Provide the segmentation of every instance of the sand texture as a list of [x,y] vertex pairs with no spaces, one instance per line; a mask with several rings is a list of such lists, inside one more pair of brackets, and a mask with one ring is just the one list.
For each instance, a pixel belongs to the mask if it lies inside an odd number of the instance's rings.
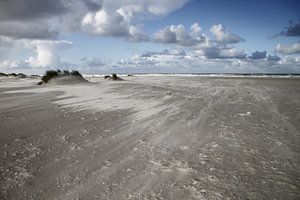
[[217,78],[195,77],[139,77],[131,76],[120,82],[108,81],[101,78],[87,78],[91,83],[81,84],[67,84],[62,80],[59,84],[37,85],[38,79],[0,78],[0,199],[49,199],[74,200],[99,199],[103,200],[124,199],[174,200],[219,199],[300,199],[300,142],[299,138],[300,122],[300,78]]

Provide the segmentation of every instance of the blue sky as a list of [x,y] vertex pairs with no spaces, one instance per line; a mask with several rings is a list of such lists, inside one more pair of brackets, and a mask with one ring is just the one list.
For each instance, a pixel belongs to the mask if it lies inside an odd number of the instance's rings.
[[[73,0],[69,1],[63,0],[30,0],[26,3],[21,3],[17,0],[0,1],[0,47],[0,71],[21,71],[31,73],[44,71],[51,68],[78,69],[88,74],[116,72],[120,73],[135,72],[171,72],[175,73],[202,72],[235,72],[300,73],[300,1],[296,0],[203,0],[138,0]],[[287,30],[290,20],[293,20],[293,25]]]

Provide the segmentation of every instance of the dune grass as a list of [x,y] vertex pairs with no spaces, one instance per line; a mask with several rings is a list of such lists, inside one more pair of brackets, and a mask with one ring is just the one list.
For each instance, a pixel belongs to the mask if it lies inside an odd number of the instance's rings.
[[23,78],[27,78],[27,75],[22,73],[17,73],[19,74],[14,73],[10,73],[8,74],[0,72],[0,76],[5,77],[14,77]]
[[64,70],[62,71],[58,69],[59,70],[50,70],[46,71],[45,75],[41,78],[42,81],[37,84],[40,85],[48,83],[52,78],[54,78],[60,76],[73,76],[82,77],[81,73],[78,71],[74,70],[70,72],[68,70]]
[[118,74],[113,73],[110,77],[110,75],[106,75],[105,74],[104,79],[107,79],[115,81],[119,81],[124,80],[116,75]]

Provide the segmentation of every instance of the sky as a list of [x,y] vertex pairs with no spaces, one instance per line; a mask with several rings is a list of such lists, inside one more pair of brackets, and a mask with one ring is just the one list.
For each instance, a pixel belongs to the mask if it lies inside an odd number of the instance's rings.
[[121,73],[300,73],[300,0],[148,0],[4,0],[0,0],[0,72],[21,72],[29,74],[40,73],[50,69],[59,69],[78,70],[84,74]]

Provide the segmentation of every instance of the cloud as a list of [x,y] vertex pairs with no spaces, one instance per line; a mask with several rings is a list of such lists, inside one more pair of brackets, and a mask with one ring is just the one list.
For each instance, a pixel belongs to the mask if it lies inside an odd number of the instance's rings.
[[241,50],[236,49],[232,47],[216,46],[212,46],[210,47],[203,47],[197,49],[191,48],[193,49],[186,50],[179,48],[170,50],[166,49],[162,51],[155,52],[147,52],[134,56],[128,60],[123,60],[117,63],[118,66],[132,67],[134,68],[140,66],[148,69],[152,66],[157,67],[169,67],[174,70],[179,70],[186,69],[184,70],[193,69],[197,69],[197,67],[204,67],[205,69],[209,69],[209,66],[218,66],[222,68],[222,64],[232,64],[236,65],[238,62],[246,59],[246,54]]
[[85,31],[96,35],[107,36],[122,37],[129,41],[136,42],[144,41],[148,41],[148,36],[145,34],[136,26],[131,25],[130,22],[119,13],[118,12],[108,13],[108,11],[104,10],[100,10],[94,13],[90,13],[85,16],[82,21],[82,26]]
[[[143,4],[147,5],[146,7],[148,12],[156,16],[165,16],[170,13],[182,7],[187,3],[191,1],[192,0],[163,0],[165,1],[157,0],[142,0],[138,2],[143,2]],[[133,2],[135,1],[130,1]]]
[[136,26],[130,26],[129,30],[129,34],[127,38],[126,36],[125,39],[126,41],[135,42],[143,42],[148,41],[150,40],[148,35],[144,33]]
[[[128,60],[124,61],[124,60],[118,62],[118,64],[122,66],[137,67],[141,66],[142,67],[148,67],[155,66],[175,68],[175,69],[184,68],[184,69],[201,67],[208,66],[220,65],[233,62],[235,56],[234,50],[231,49],[226,52],[222,52],[223,55],[219,55],[213,59],[211,58],[207,58],[198,54],[193,51],[186,52],[185,50],[176,49],[168,50],[166,49],[160,52],[147,52],[139,55],[135,55]],[[220,59],[214,59],[218,57]]]
[[224,58],[237,59],[244,59],[246,56],[245,52],[243,51],[245,50],[241,50],[234,48],[230,48],[230,47],[228,48],[220,49],[219,54],[219,58],[224,59]]
[[240,50],[233,46],[229,46],[225,44],[220,44],[216,42],[213,42],[206,45],[184,48],[171,49],[171,50],[166,49],[161,51],[152,51],[132,56],[130,59],[118,61],[115,65],[115,69],[128,72],[173,72],[175,71],[179,73],[205,72],[216,73],[214,72],[223,73],[277,73],[299,73],[300,61],[300,57],[292,57],[288,56],[281,58],[275,55],[267,55],[267,51],[255,51],[249,56],[242,50]]
[[290,57],[288,56],[283,58],[278,62],[282,65],[287,67],[289,66],[298,67],[298,72],[299,74],[300,62],[300,57]]
[[[11,58],[0,61],[0,68],[7,69],[12,69],[10,70],[16,69],[20,70],[22,69],[45,68],[54,68],[59,67],[63,64],[64,67],[66,63],[62,63],[59,55],[61,50],[67,48],[73,44],[69,41],[61,40],[30,40],[26,39],[18,40],[13,40],[9,38],[6,38],[9,44],[7,47],[7,51],[14,49],[26,49],[28,54],[30,52],[31,56],[25,59],[15,59]],[[2,38],[4,37],[0,37],[0,39]]]
[[167,0],[163,1],[153,0],[152,1],[146,0],[134,1],[136,0],[118,1],[113,1],[103,0],[103,4],[102,9],[95,12],[89,12],[84,16],[81,24],[84,31],[90,33],[97,35],[119,37],[123,38],[128,41],[134,42],[149,41],[149,37],[141,30],[141,22],[148,20],[154,17],[158,17],[167,15],[168,13],[181,7],[190,0]]
[[123,68],[134,68],[139,67],[144,68],[153,69],[157,67],[172,67],[176,68],[179,66],[183,67],[184,61],[182,64],[182,60],[185,60],[188,56],[184,49],[175,49],[167,50],[169,49],[165,49],[161,51],[157,51],[147,52],[137,55],[132,56],[130,59],[126,60],[121,60],[116,63],[116,66]]
[[[211,39],[203,33],[199,23],[194,23],[187,29],[182,24],[166,26],[156,32],[151,39],[143,30],[144,23],[149,20],[159,19],[184,6],[189,0],[115,0],[29,0],[25,1],[17,0],[0,0],[0,52],[1,66],[9,67],[40,68],[44,69],[53,66],[75,66],[60,59],[60,51],[72,45],[69,41],[58,40],[60,34],[82,32],[98,36],[115,37],[131,42],[139,42],[148,41],[165,44],[173,44],[178,49],[164,50],[157,52],[149,51],[115,63],[107,63],[99,58],[81,60],[82,68],[94,70],[99,69],[113,69],[117,66],[121,69],[128,67],[167,67],[171,70],[182,69],[192,69],[216,67],[224,70],[231,67],[241,70],[243,66],[253,69],[253,66],[264,68],[270,67],[299,66],[299,58],[294,55],[290,56],[288,54],[299,54],[299,43],[289,46],[277,45],[276,51],[287,56],[281,57],[269,55],[264,51],[256,51],[249,56],[242,50],[238,49],[233,45],[245,40],[240,36],[230,32],[221,24],[213,25],[210,29],[213,38]],[[293,24],[281,34],[288,36],[299,36],[299,24]],[[15,59],[17,49],[23,49],[28,52],[18,54],[29,58],[21,60]]]
[[98,11],[102,9],[103,8],[103,4],[102,0],[61,0],[66,8],[68,10],[61,15],[57,15],[49,19],[48,17],[48,26],[49,26],[55,30],[60,33],[67,34],[71,34],[77,32],[81,32],[82,30],[82,21],[85,16],[89,13],[93,13]]
[[0,35],[5,36],[6,36],[18,39],[56,39],[59,33],[55,31],[46,25],[44,25],[46,22],[42,20],[38,20],[38,21],[33,20],[33,21],[24,22],[18,21],[8,21],[0,22]]
[[281,60],[281,58],[275,55],[274,56],[270,55],[267,56],[267,61],[272,61],[277,62]]
[[82,73],[88,74],[99,73],[103,73],[111,68],[111,64],[108,63],[104,61],[99,57],[93,57],[90,59],[86,57],[80,59],[81,63],[79,64],[63,63],[63,65],[65,65],[69,66],[69,70],[70,68],[73,70],[78,70]]
[[11,37],[18,39],[56,39],[60,33],[70,33],[83,30],[84,31],[96,35],[104,36],[121,37],[128,41],[135,42],[148,41],[149,37],[141,30],[141,23],[152,18],[165,16],[171,12],[184,6],[189,0],[166,0],[162,1],[154,0],[142,0],[138,1],[134,0],[119,1],[103,0],[29,0],[25,1],[15,0],[0,0],[0,35]]
[[117,66],[124,69],[128,68],[135,69],[139,68],[144,69],[153,69],[157,70],[159,67],[175,69],[179,67],[184,67],[184,62],[183,62],[186,58],[187,56],[184,51],[176,50],[164,50],[160,52],[147,52],[140,55],[135,55],[129,59],[127,60],[121,60],[116,63],[116,67]]
[[243,39],[236,35],[230,33],[225,30],[222,25],[215,25],[213,29],[211,29],[216,35],[217,40],[212,40],[204,34],[202,33],[202,29],[198,23],[194,23],[191,27],[191,31],[187,32],[183,25],[175,25],[167,26],[160,30],[154,34],[154,42],[166,44],[174,44],[188,48],[193,50],[195,55],[203,57],[207,59],[246,59],[246,53],[242,50],[236,49],[235,47],[227,45],[230,43],[235,43],[239,41],[243,41]]
[[291,24],[287,29],[287,30],[282,32],[283,35],[288,36],[300,36],[300,23],[296,24]]
[[278,34],[276,34],[270,37],[272,39],[273,39],[280,36],[293,37],[299,37],[300,35],[300,20],[299,22],[294,24],[295,23],[291,20],[290,19],[290,23],[288,27],[284,27],[286,28],[283,30]]
[[276,51],[279,53],[284,54],[295,54],[300,53],[300,43],[296,43],[289,46],[287,45],[278,44],[276,47]]
[[[99,73],[110,73],[114,72],[121,73],[139,73],[137,72],[146,73],[195,73],[207,72],[214,73],[255,73],[253,72],[260,73],[299,73],[300,61],[300,57],[294,57],[286,56],[282,59],[276,56],[269,55],[264,59],[252,59],[244,58],[240,59],[235,57],[233,52],[238,51],[228,47],[226,54],[223,51],[223,55],[212,59],[198,54],[193,50],[188,51],[181,49],[167,49],[155,52],[147,52],[137,55],[135,55],[130,58],[117,61],[112,63],[108,63],[97,57],[90,59],[82,59],[82,65],[76,65],[59,61],[59,66],[68,69],[76,69],[88,74]],[[6,60],[0,63],[0,68],[3,69],[5,68],[12,71],[15,69],[28,69],[32,67],[32,63],[27,59],[22,61]],[[38,67],[34,68],[34,70],[48,69],[52,66],[45,66],[44,68]]]
[[187,55],[185,51],[181,49],[176,49],[170,50],[166,49],[161,52],[146,52],[140,55],[140,57],[150,57],[160,55],[158,56],[163,55],[170,55],[181,56],[185,56]]
[[300,21],[297,23],[295,25],[291,19],[289,27],[286,27],[285,30],[281,31],[280,33],[273,36],[270,38],[274,38],[278,36],[282,36],[295,37],[299,37],[300,35]]
[[200,23],[195,23],[191,25],[191,36],[197,38],[198,37],[202,37],[202,32],[201,34],[202,29],[199,24]]
[[6,37],[0,36],[0,44],[2,47],[6,52],[11,52],[9,51],[15,52],[15,49],[20,50],[26,50],[27,55],[29,53],[32,55],[26,59],[22,60],[18,60],[6,58],[2,60],[2,67],[5,66],[8,68],[16,68],[20,67],[29,68],[29,67],[34,68],[42,67],[43,68],[48,67],[52,67],[57,66],[61,64],[60,56],[59,55],[61,50],[69,47],[73,44],[69,41],[61,40],[33,40],[23,39],[15,40]]
[[195,53],[193,50],[187,51],[183,54],[179,54],[169,53],[174,50],[166,50],[155,52],[146,52],[142,54],[133,56],[126,60],[121,60],[115,64],[114,70],[130,72],[149,72],[166,73],[170,72],[187,73],[207,72],[214,73],[265,73],[299,73],[300,62],[300,58],[285,57],[282,61],[279,57],[270,55],[263,59],[248,59],[243,52],[242,54],[242,58],[236,58],[239,51],[229,47],[227,50],[221,49],[223,55],[211,58]]
[[0,3],[0,35],[11,37],[18,39],[56,39],[61,32],[68,32],[69,30],[76,31],[80,30],[80,23],[82,16],[88,11],[87,4],[91,1],[71,0],[30,0],[26,1],[14,0],[2,0]]
[[251,56],[248,57],[251,59],[262,59],[266,58],[266,56],[267,52],[265,51],[260,51],[262,52],[258,51],[254,51],[256,52],[253,52]]
[[229,32],[220,24],[216,25],[213,25],[210,29],[210,31],[214,36],[217,42],[227,44],[238,43],[246,40],[243,39],[243,38],[235,34]]
[[131,42],[149,41],[149,38],[141,29],[145,21],[165,16],[175,10],[180,8],[191,0],[166,0],[162,1],[158,0],[127,0],[123,1],[109,0],[29,0],[25,1],[17,0],[0,0],[0,35],[21,39],[56,39],[60,33],[71,33],[83,31],[94,35],[119,37]]
[[233,47],[215,46],[211,46],[209,47],[205,47],[194,50],[194,53],[199,56],[203,56],[208,59],[243,59],[246,57],[246,53],[242,50],[237,49]]
[[[35,67],[45,67],[55,65],[62,64],[59,54],[59,51],[71,45],[71,42],[58,40],[61,33],[71,33],[84,31],[89,34],[112,37],[120,37],[127,41],[134,42],[149,41],[149,37],[142,31],[144,21],[151,20],[156,18],[165,16],[171,12],[184,6],[190,0],[167,0],[163,1],[153,0],[142,0],[138,1],[134,0],[119,1],[103,0],[29,0],[25,2],[18,0],[0,0],[0,41],[1,60],[7,61],[5,65],[18,66],[16,65],[27,63],[28,66]],[[18,47],[24,52],[7,57],[6,54]],[[20,61],[13,60],[18,55],[27,55],[34,54],[27,59]],[[96,60],[91,60],[89,64],[96,64]],[[1,38],[9,38],[9,43]]]
[[34,19],[46,18],[51,17],[55,15],[59,15],[64,13],[67,12],[67,8],[66,8],[61,0],[28,0],[24,1],[20,0],[1,0],[0,3],[0,21],[24,21]]
[[102,2],[100,3],[101,2],[96,2],[92,0],[84,0],[83,2],[88,9],[88,10],[92,11],[96,11],[102,9]]
[[191,33],[187,32],[183,25],[175,25],[167,26],[155,33],[154,34],[154,39],[153,37],[154,42],[166,44],[176,44],[182,46],[186,46],[188,47],[195,46],[206,41],[206,36],[202,34],[201,33],[201,29],[198,23],[196,23],[191,26]]
[[[237,49],[232,46],[228,46],[228,43],[232,43],[237,42],[237,36],[227,32],[221,24],[216,27],[222,28],[216,32],[218,40],[212,40],[204,34],[202,33],[202,29],[198,23],[194,23],[191,27],[191,31],[187,32],[183,25],[175,25],[167,26],[160,30],[154,34],[154,42],[166,44],[174,44],[188,48],[196,55],[208,59],[246,59],[246,53],[242,50]],[[239,38],[240,42],[243,39]]]
[[1,62],[0,63],[0,69],[10,70],[21,69],[30,69],[31,67],[28,62],[27,62],[24,60],[5,60]]
[[248,62],[253,64],[264,65],[268,64],[269,65],[278,63],[281,59],[279,56],[275,55],[267,55],[267,51],[254,51],[256,52],[251,52],[253,53],[249,56],[248,57]]
[[108,12],[104,10],[100,10],[94,13],[89,13],[83,18],[82,23],[83,28],[87,31],[91,33],[100,35],[109,36],[118,36],[116,37],[122,36],[128,34],[129,30],[129,25],[120,14],[116,12],[112,13],[108,13]]
[[1,54],[6,52],[14,46],[14,44],[12,40],[10,38],[6,37],[0,36],[0,52],[1,52],[0,56],[1,58]]
[[130,15],[134,17],[138,15],[142,15],[147,18],[151,17],[152,16],[165,16],[170,13],[182,7],[191,0],[163,0],[165,1],[157,0],[138,0],[140,1],[132,0],[119,1],[107,0],[103,0],[103,6],[106,10],[117,11],[123,10],[126,15]]
[[19,39],[23,38],[32,39],[54,39],[57,37],[58,33],[51,27],[49,19],[50,19],[56,16],[60,16],[69,11],[64,5],[62,0],[28,0],[24,1],[16,0],[2,0],[0,3],[0,35]]
[[27,61],[31,66],[36,67],[47,67],[57,65],[60,63],[60,57],[58,54],[58,50],[66,48],[72,45],[72,43],[68,41],[62,40],[53,41],[49,40],[36,40],[34,41],[25,41],[25,46],[28,48],[32,49],[37,53],[36,57],[30,57]]
[[86,65],[90,68],[94,68],[105,67],[106,65],[106,63],[101,60],[103,59],[96,57],[94,57],[90,60],[89,60],[86,58],[82,60],[84,63],[82,63]]

